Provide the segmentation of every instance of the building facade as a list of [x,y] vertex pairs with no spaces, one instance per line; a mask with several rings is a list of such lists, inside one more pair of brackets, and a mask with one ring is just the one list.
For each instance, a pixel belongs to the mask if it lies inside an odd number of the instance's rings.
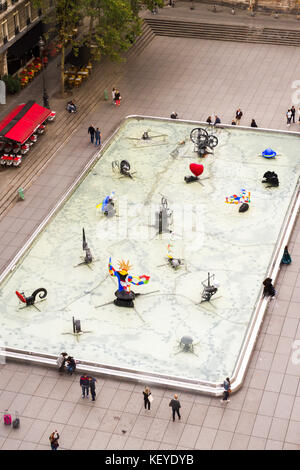
[[37,45],[39,38],[43,33],[42,16],[42,11],[34,6],[33,2],[28,0],[0,0],[0,77],[8,73],[13,74],[23,66],[33,53],[34,48],[38,47]]

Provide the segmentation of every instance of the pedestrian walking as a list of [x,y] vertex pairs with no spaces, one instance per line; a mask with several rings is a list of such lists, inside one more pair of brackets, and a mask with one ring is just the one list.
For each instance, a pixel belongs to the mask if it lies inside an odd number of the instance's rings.
[[56,429],[49,437],[51,448],[51,450],[57,450],[59,446],[58,439],[59,439],[59,435]]
[[209,124],[213,123],[212,122],[212,120],[211,116],[208,116],[207,120],[205,121]]
[[216,115],[215,116],[215,120],[214,125],[218,124],[222,123],[221,122],[220,118]]
[[112,102],[115,106],[116,102],[115,104],[115,98],[116,88],[113,88],[112,91]]
[[95,130],[94,126],[91,125],[88,129],[88,134],[90,134],[91,141],[92,145],[94,141]]
[[239,125],[241,117],[243,116],[243,113],[240,108],[236,111],[236,121],[237,125]]
[[144,400],[144,408],[150,410],[151,404],[151,403],[153,400],[153,398],[150,390],[149,387],[146,386],[143,392]]
[[96,390],[95,388],[97,380],[93,377],[90,376],[88,377],[89,381],[89,385],[91,393],[92,399],[92,401],[95,401],[96,394]]
[[293,123],[295,123],[295,116],[296,110],[294,106],[293,107],[292,105],[291,110],[292,115]]
[[116,90],[115,93],[115,102],[116,106],[120,106],[120,100],[122,99],[120,94],[119,90]]
[[62,352],[58,357],[56,362],[57,362],[59,372],[61,373],[64,372],[65,365],[66,359],[68,355],[66,352]]
[[291,109],[288,109],[287,113],[286,111],[287,122],[287,126],[289,127],[291,123],[292,113]]
[[224,390],[223,395],[223,399],[220,400],[222,404],[223,403],[227,403],[231,401],[227,398],[229,398],[229,394],[231,393],[231,385],[229,377],[228,377],[224,380],[223,384]]
[[83,374],[80,378],[80,385],[82,389],[82,398],[85,398],[85,395],[88,399],[89,395],[89,386],[90,382],[89,381],[89,377],[86,375],[88,374]]
[[178,395],[176,394],[175,394],[173,399],[170,401],[169,405],[172,409],[172,411],[173,423],[175,420],[175,414],[176,412],[180,421],[181,417],[179,410],[181,407],[180,403],[178,399]]
[[101,147],[101,133],[98,127],[97,127],[95,131],[95,146],[96,146],[100,145]]
[[76,369],[76,363],[75,359],[71,356],[70,355],[67,359],[67,373],[70,375],[74,374],[73,373]]
[[282,259],[281,258],[281,263],[284,264],[288,265],[292,262],[291,257],[288,251],[288,246],[285,246],[285,247]]
[[250,127],[256,127],[257,128],[258,127],[255,120],[253,118],[250,125]]

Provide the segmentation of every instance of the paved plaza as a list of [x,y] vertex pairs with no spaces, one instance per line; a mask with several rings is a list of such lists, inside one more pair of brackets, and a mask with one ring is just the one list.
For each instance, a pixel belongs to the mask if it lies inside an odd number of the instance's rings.
[[[300,340],[300,221],[298,218],[289,246],[293,262],[290,266],[282,268],[276,286],[278,293],[275,300],[270,302],[243,386],[238,392],[232,395],[230,403],[222,406],[220,399],[187,392],[178,392],[182,408],[182,422],[172,422],[169,401],[176,390],[151,386],[154,399],[151,411],[144,410],[142,393],[145,383],[134,383],[98,377],[96,402],[81,398],[79,375],[61,377],[55,369],[9,362],[0,366],[0,410],[19,411],[21,420],[20,430],[0,425],[0,449],[49,449],[49,435],[56,428],[60,434],[60,449],[300,449],[300,366],[292,357],[294,340]],[[97,150],[89,141],[87,130],[90,123],[100,127],[104,142],[126,115],[137,114],[167,117],[175,110],[181,119],[205,121],[208,115],[219,114],[222,123],[230,124],[238,107],[244,112],[240,125],[249,126],[253,117],[260,127],[287,130],[285,114],[292,103],[293,82],[300,79],[300,56],[297,47],[274,46],[176,38],[155,37],[142,53],[129,62],[117,66],[118,73],[111,85],[119,88],[123,99],[119,109],[95,94],[95,107],[85,118],[67,143],[63,145],[27,191],[25,201],[17,203],[0,221],[1,246],[0,257],[0,270],[3,270],[80,173]],[[95,74],[85,86],[91,87],[98,80]],[[299,132],[299,124],[292,124],[289,130]],[[51,105],[55,109],[56,100],[52,98]]]

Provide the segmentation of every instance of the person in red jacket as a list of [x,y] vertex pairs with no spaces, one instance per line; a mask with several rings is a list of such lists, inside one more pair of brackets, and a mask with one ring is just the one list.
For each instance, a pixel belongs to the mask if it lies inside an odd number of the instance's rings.
[[90,384],[89,377],[88,378],[87,374],[83,374],[80,378],[80,385],[82,388],[82,398],[85,398],[85,395],[88,399],[89,395],[89,382]]

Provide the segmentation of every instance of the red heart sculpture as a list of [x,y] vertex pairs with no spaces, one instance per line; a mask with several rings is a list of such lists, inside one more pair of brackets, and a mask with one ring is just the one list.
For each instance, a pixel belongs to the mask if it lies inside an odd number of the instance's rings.
[[190,165],[190,169],[193,174],[197,177],[201,175],[203,173],[204,169],[203,165],[194,163],[191,163]]

